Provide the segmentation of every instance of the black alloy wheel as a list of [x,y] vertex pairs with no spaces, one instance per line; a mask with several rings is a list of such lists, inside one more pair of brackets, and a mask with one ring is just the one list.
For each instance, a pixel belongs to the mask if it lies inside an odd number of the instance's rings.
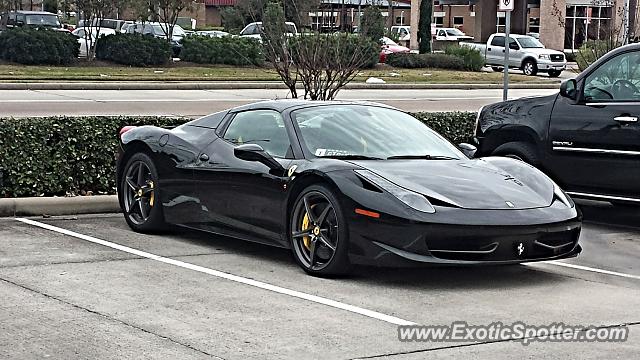
[[338,275],[347,273],[350,267],[347,255],[347,234],[345,221],[337,201],[330,190],[326,187],[321,185],[313,185],[304,190],[299,196],[292,209],[290,229],[291,229],[291,244],[294,256],[299,265],[308,273],[316,275]]

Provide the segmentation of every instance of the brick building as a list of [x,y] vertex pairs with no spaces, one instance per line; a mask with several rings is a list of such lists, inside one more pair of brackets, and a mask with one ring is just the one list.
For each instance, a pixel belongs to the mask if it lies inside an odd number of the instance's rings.
[[[624,0],[515,0],[515,5],[511,22],[511,32],[521,34],[534,33],[539,34],[541,42],[550,48],[561,50],[565,49],[572,50],[580,47],[585,40],[603,39],[613,33],[621,33],[624,10]],[[505,14],[497,10],[497,0],[434,0],[433,22],[439,27],[456,27],[474,37],[476,41],[485,41],[493,32],[504,32]],[[413,24],[418,22],[420,0],[412,0],[411,5],[411,16]],[[411,48],[417,48],[417,27],[412,27]],[[631,11],[631,24],[633,28],[636,11]],[[631,9],[636,9],[636,0],[630,0]]]

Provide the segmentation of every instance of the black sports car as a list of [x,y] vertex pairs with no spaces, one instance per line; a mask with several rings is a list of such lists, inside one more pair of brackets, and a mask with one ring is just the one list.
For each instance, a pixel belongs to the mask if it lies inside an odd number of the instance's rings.
[[148,126],[122,129],[120,135],[122,147],[117,170],[119,199],[127,222],[134,231],[154,231],[169,223],[291,249],[297,262],[308,273],[322,275],[345,273],[353,263],[400,266],[421,263],[456,264],[516,263],[576,256],[581,250],[578,241],[581,225],[581,215],[570,198],[540,171],[522,161],[499,157],[472,159],[472,145],[460,144],[463,152],[418,120],[399,110],[380,104],[344,102],[312,102],[296,100],[282,100],[256,103],[213,114],[190,122],[171,130]]

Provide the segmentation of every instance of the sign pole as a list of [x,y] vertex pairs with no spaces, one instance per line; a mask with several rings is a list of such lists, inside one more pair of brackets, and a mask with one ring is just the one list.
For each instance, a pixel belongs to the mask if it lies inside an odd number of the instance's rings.
[[508,98],[509,76],[509,62],[510,38],[509,40],[510,33],[511,11],[506,11],[505,18],[505,39],[504,62],[503,87],[503,101],[506,101]]
[[500,12],[505,12],[505,34],[504,53],[503,92],[503,101],[506,101],[508,99],[509,73],[509,53],[511,18],[511,12],[514,8],[514,2],[517,0],[499,0],[499,4],[498,8]]

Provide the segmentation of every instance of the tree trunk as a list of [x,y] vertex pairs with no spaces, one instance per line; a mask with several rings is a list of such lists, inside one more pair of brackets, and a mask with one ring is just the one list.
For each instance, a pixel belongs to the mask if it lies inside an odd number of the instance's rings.
[[432,36],[431,31],[431,25],[433,8],[433,4],[432,0],[422,0],[420,4],[419,13],[418,35],[419,47],[419,53],[431,53],[432,48],[431,47]]

